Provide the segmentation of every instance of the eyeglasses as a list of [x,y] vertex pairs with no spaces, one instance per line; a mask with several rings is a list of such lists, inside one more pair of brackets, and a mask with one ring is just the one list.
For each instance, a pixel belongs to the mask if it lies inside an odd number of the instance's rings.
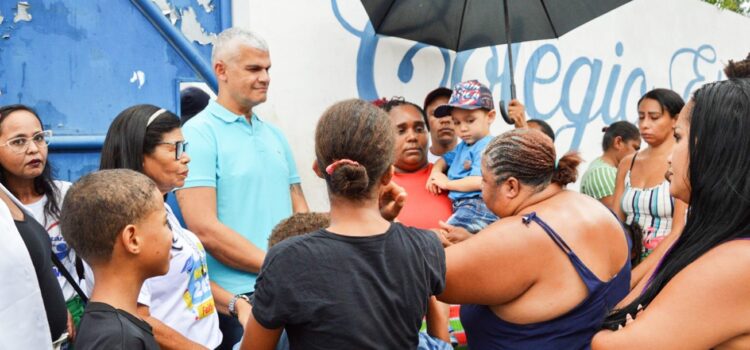
[[29,137],[18,137],[12,138],[8,140],[0,146],[6,146],[10,148],[14,153],[25,153],[28,149],[32,141],[39,148],[46,148],[50,141],[52,136],[52,130],[46,130],[37,133]]
[[166,142],[161,142],[157,143],[157,145],[162,144],[171,145],[175,147],[175,160],[179,160],[184,153],[185,153],[188,143],[187,141],[181,140],[182,141]]

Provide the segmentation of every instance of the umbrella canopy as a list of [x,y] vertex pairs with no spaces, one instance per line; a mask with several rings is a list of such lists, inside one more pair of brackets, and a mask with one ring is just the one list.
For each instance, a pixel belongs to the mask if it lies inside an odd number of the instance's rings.
[[[581,25],[626,3],[631,0],[361,0],[376,33],[408,39],[456,51],[463,51],[482,47],[536,40],[557,38]],[[516,97],[511,45],[507,49],[510,72],[510,93],[512,100]],[[513,124],[504,108],[500,108],[501,115],[507,123]]]
[[[361,0],[376,33],[408,39],[456,51],[460,51],[509,43],[505,20],[504,0]],[[507,5],[510,31],[513,43],[536,40],[557,38],[581,25],[630,1],[631,0],[507,0]]]

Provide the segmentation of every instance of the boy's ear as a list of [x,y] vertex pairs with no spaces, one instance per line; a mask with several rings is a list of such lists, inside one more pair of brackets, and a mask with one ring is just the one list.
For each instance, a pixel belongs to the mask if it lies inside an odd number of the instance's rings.
[[318,165],[318,163],[317,159],[315,159],[313,160],[312,169],[313,171],[319,178],[324,179],[324,176]]
[[493,109],[489,111],[487,115],[488,123],[490,124],[495,121],[494,120],[496,116],[496,109]]
[[136,255],[140,253],[142,244],[141,237],[139,237],[137,228],[134,224],[130,224],[123,228],[118,237],[121,244],[125,251],[126,252],[133,255]]

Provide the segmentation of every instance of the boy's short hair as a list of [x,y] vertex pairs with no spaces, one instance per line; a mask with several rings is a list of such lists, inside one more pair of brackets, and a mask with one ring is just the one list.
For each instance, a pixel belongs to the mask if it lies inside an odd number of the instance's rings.
[[153,181],[141,173],[128,169],[113,169],[97,171],[84,176],[71,186],[65,197],[60,218],[61,234],[75,252],[89,263],[110,261],[116,239],[125,226],[138,222],[158,207],[154,198],[154,191],[158,189]]
[[330,224],[330,215],[327,213],[296,213],[290,217],[283,220],[275,226],[269,238],[268,246],[269,250],[273,246],[288,238],[309,233],[328,227]]

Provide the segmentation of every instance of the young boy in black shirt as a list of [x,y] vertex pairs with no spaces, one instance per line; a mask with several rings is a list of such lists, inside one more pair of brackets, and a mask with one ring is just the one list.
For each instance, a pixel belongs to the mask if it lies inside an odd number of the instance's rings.
[[137,317],[137,297],[145,279],[164,274],[168,271],[172,238],[161,194],[154,183],[147,176],[131,170],[119,169],[100,171],[84,176],[70,188],[65,198],[60,222],[62,234],[66,240],[91,267],[96,281],[90,301],[83,314],[74,346],[76,350],[97,349],[159,349],[149,325]]

